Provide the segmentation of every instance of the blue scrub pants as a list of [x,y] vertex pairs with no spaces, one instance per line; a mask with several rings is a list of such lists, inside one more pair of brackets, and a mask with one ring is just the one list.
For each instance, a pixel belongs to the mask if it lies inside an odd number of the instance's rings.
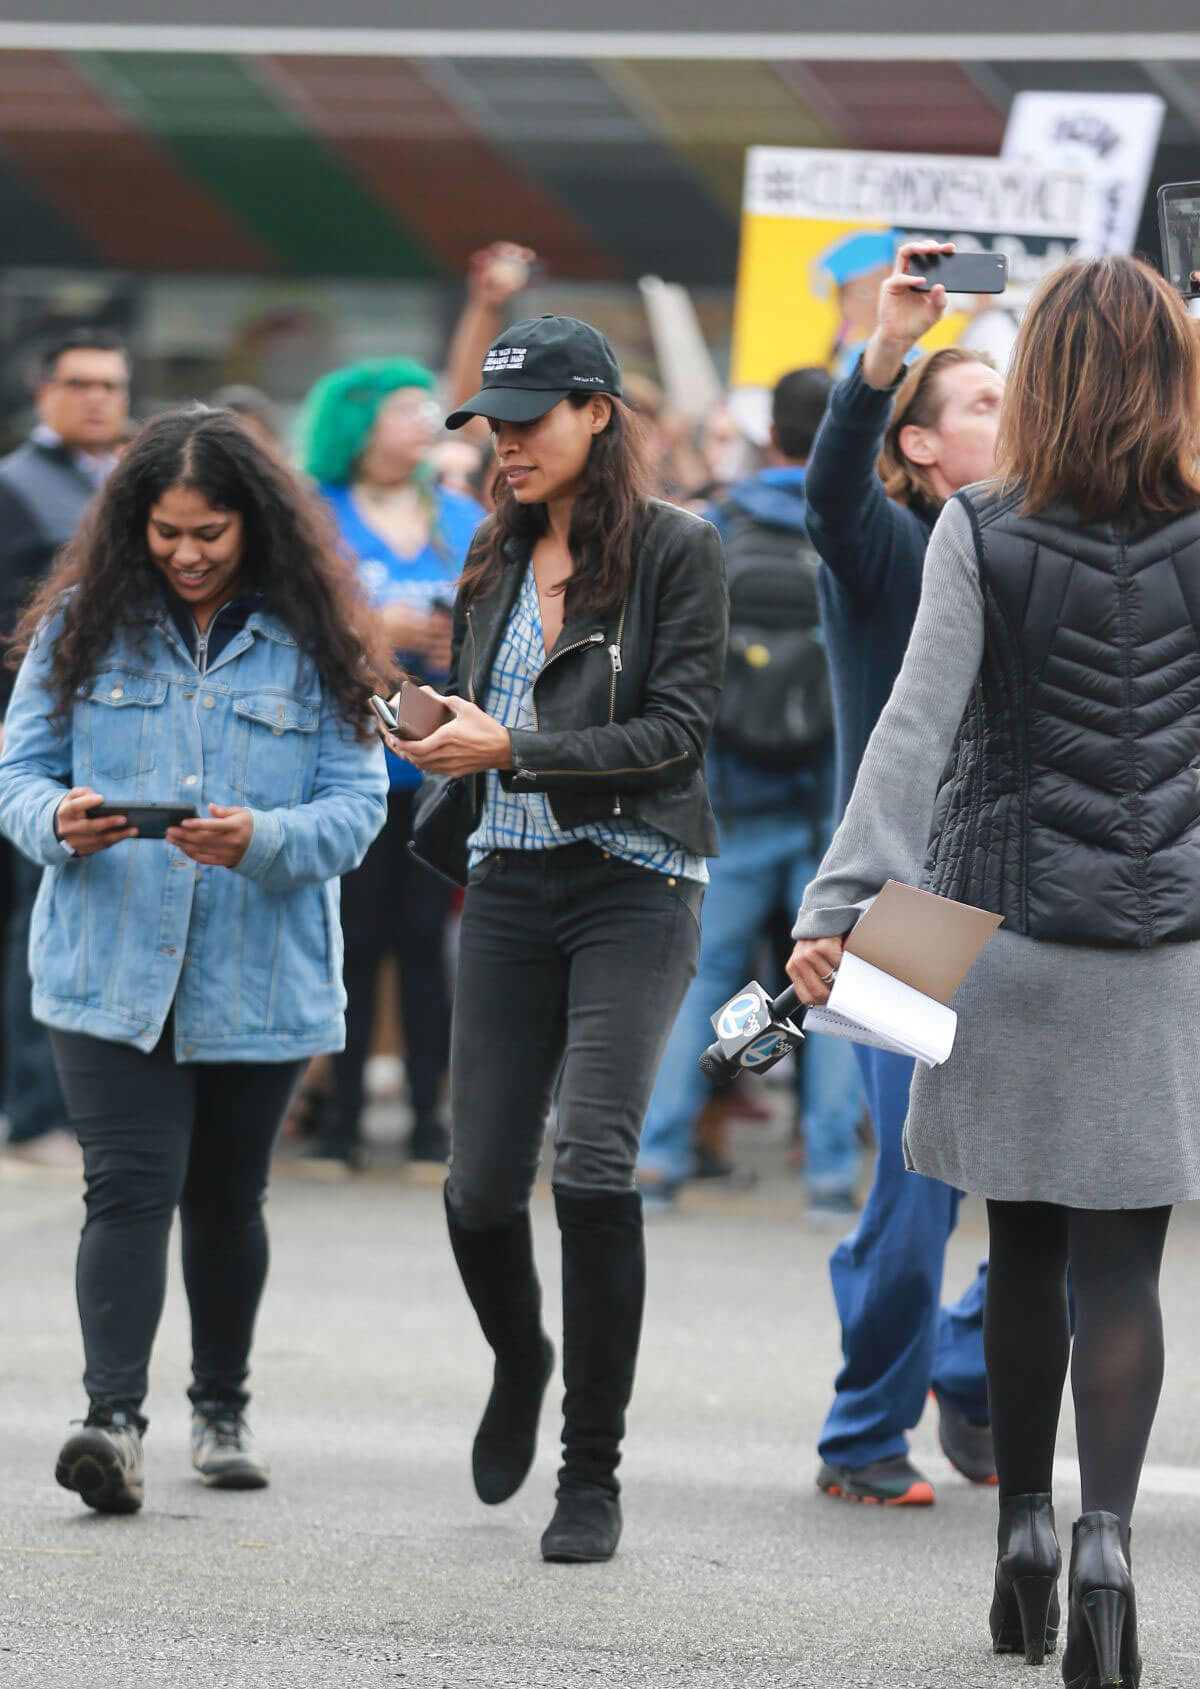
[[837,1246],[831,1258],[831,1279],[842,1331],[844,1365],[836,1381],[836,1396],[818,1445],[823,1460],[854,1468],[908,1453],[907,1434],[919,1421],[932,1385],[972,1420],[988,1420],[982,1332],[986,1261],[958,1303],[940,1307],[946,1245],[956,1223],[961,1193],[941,1182],[906,1170],[901,1143],[914,1064],[910,1059],[859,1045],[856,1050],[879,1143],[876,1178],[856,1229]]

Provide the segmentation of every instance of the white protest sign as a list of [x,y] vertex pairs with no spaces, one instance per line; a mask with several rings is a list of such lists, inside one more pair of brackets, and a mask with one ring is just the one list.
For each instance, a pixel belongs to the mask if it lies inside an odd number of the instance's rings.
[[1079,252],[1086,257],[1129,252],[1133,249],[1165,109],[1165,102],[1156,94],[1021,92],[1014,98],[1001,155],[1010,161],[1083,170],[1090,179]]

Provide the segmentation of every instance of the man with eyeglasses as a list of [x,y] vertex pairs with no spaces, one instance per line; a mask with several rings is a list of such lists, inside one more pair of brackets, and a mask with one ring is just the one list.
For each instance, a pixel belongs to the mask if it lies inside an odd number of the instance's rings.
[[[37,422],[28,442],[0,462],[0,637],[9,635],[24,602],[49,570],[58,551],[73,537],[88,502],[113,468],[128,418],[130,369],[126,351],[117,337],[105,330],[76,329],[48,346],[41,359],[35,396]],[[0,847],[0,875],[10,883],[3,939],[3,1109],[9,1118],[6,1161],[77,1171],[81,1164],[77,1144],[65,1125],[66,1116],[44,1029],[31,1019],[27,955],[29,924],[42,870],[4,843]],[[0,666],[0,713],[7,709],[14,675]]]

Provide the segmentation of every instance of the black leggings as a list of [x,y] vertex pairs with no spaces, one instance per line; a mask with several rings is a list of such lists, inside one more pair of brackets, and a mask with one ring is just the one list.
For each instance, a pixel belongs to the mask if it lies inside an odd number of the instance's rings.
[[243,1408],[254,1325],[269,1262],[263,1210],[272,1146],[305,1062],[177,1064],[172,1053],[172,1020],[157,1047],[148,1055],[126,1045],[73,1033],[51,1032],[55,1062],[84,1157],[86,1217],[77,1258],[77,1297],[85,1350],[84,1386],[93,1405],[140,1415],[152,1346],[164,1302],[169,1234],[176,1206],[181,1218],[184,1279],[191,1317],[194,1379],[190,1399]]
[[[1171,1208],[1092,1212],[1045,1204],[989,1202],[990,1256],[984,1331],[989,1397],[997,1468],[1002,1495],[1051,1492],[1055,1441],[1068,1360],[1071,1368],[1084,1511],[1109,1510],[1128,1528],[1162,1383],[1164,1350],[1158,1281]],[[1072,1357],[1067,1283],[1069,1270],[1075,1303],[1076,1333]]]

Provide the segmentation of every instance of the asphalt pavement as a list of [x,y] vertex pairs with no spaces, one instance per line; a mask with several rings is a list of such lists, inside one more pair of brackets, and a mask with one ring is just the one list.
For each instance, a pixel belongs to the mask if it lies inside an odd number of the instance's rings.
[[[931,1413],[915,1433],[914,1454],[938,1484],[933,1510],[887,1512],[831,1502],[814,1490],[815,1443],[838,1353],[825,1261],[835,1234],[807,1225],[799,1189],[776,1146],[760,1156],[765,1179],[746,1196],[702,1195],[650,1228],[650,1306],[624,1469],[626,1534],[617,1560],[603,1567],[544,1566],[536,1548],[552,1506],[557,1394],[530,1482],[505,1508],[485,1510],[471,1491],[468,1445],[489,1383],[489,1359],[453,1273],[436,1182],[387,1173],[321,1186],[281,1167],[269,1206],[274,1266],[258,1334],[252,1423],[274,1466],[265,1493],[206,1492],[189,1469],[186,1317],[176,1265],[153,1367],[145,1511],[133,1519],[96,1517],[53,1482],[54,1455],[70,1419],[83,1413],[71,1276],[80,1197],[71,1180],[34,1175],[0,1180],[0,1685],[5,1689],[259,1689],[473,1689],[476,1685],[563,1689],[634,1685],[655,1689],[904,1689],[1056,1683],[1058,1672],[991,1656],[986,1625],[994,1534],[995,1493],[970,1488],[939,1457]],[[1177,1215],[1166,1268],[1168,1380],[1134,1535],[1148,1689],[1196,1684],[1200,1547],[1200,1358],[1195,1311],[1200,1219]],[[964,1286],[983,1249],[982,1214],[970,1203],[951,1249],[948,1289]],[[534,1214],[549,1308],[556,1322],[559,1267],[551,1204],[540,1192]],[[1059,1514],[1066,1527],[1078,1507],[1066,1418]]]

